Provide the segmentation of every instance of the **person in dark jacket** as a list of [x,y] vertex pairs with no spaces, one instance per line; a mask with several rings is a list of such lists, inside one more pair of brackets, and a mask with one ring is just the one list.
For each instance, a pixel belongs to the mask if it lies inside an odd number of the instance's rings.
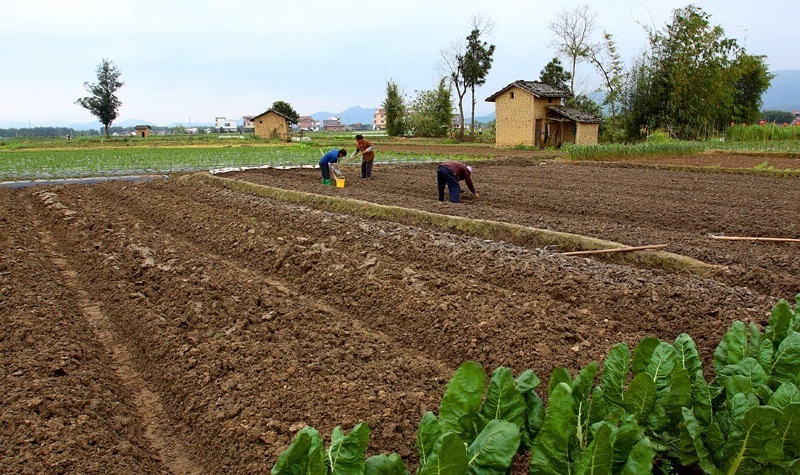
[[[339,159],[347,155],[346,149],[333,149],[323,155],[319,162],[319,166],[321,171],[323,182],[325,184],[330,184],[330,165],[338,163]],[[341,175],[337,172],[337,176]]]
[[446,184],[448,189],[450,202],[455,203],[460,203],[460,188],[459,181],[464,180],[470,191],[475,197],[479,197],[471,179],[472,167],[456,161],[445,161],[440,164],[437,170],[438,198],[439,202],[444,202],[444,189]]

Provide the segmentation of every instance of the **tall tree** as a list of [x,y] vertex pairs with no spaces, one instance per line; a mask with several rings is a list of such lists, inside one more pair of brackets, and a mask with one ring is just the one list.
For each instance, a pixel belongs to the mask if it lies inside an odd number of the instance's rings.
[[483,31],[475,27],[467,38],[467,47],[466,52],[463,58],[463,66],[464,82],[471,92],[471,111],[470,134],[474,133],[476,100],[475,95],[475,88],[484,84],[487,76],[492,64],[492,57],[495,49],[495,45],[490,45],[486,42],[481,40]]
[[565,89],[571,93],[570,85],[569,82],[571,78],[571,74],[565,70],[558,58],[553,58],[540,72],[539,81]]
[[290,104],[284,101],[278,101],[273,102],[271,109],[289,118],[296,123],[299,118],[299,114],[295,110]]
[[466,53],[466,47],[463,41],[459,41],[451,44],[449,48],[441,51],[442,65],[441,67],[443,75],[448,78],[452,87],[455,91],[459,120],[459,137],[463,139],[464,121],[463,99],[468,89],[464,75],[464,57]]
[[410,104],[409,126],[413,131],[414,135],[428,137],[442,137],[446,136],[450,126],[453,107],[451,92],[446,79],[442,77],[436,90],[428,91],[418,91],[416,97]]
[[774,75],[768,71],[764,56],[755,56],[742,53],[735,60],[732,67],[734,79],[734,85],[733,114],[730,120],[737,123],[754,123],[759,118],[762,101],[762,96],[767,90]]
[[586,3],[571,10],[564,9],[557,14],[556,18],[548,23],[548,28],[553,35],[551,42],[556,51],[570,60],[570,91],[575,92],[575,73],[577,63],[588,58],[591,51],[591,36],[596,28],[595,23],[597,15]]
[[603,41],[595,46],[591,51],[589,60],[600,74],[604,82],[604,96],[603,105],[607,106],[611,112],[610,137],[610,141],[617,141],[620,137],[620,129],[617,119],[617,115],[625,71],[615,42],[612,35],[608,32],[604,32]]
[[386,113],[386,128],[388,136],[401,136],[405,134],[406,130],[406,109],[404,100],[397,84],[390,80],[387,84],[386,98],[382,105]]
[[84,83],[86,90],[91,93],[91,96],[80,98],[75,103],[90,111],[105,127],[105,135],[109,138],[109,126],[118,116],[118,111],[123,103],[116,97],[115,92],[125,84],[119,80],[121,73],[113,62],[104,58],[96,69],[98,82],[96,84]]

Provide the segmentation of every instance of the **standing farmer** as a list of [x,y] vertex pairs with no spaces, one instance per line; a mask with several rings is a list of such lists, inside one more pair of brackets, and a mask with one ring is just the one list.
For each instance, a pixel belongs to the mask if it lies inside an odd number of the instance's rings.
[[359,134],[356,136],[357,146],[351,158],[356,157],[360,151],[362,156],[361,173],[361,178],[371,178],[374,158],[373,144],[364,139],[363,135]]
[[476,191],[471,179],[472,167],[456,161],[445,161],[440,164],[437,170],[438,198],[440,202],[444,202],[444,189],[446,184],[448,188],[450,202],[455,203],[460,203],[460,190],[459,181],[464,180],[472,194],[476,197],[480,197]]
[[341,176],[341,175],[336,164],[340,158],[347,155],[346,149],[333,149],[323,155],[319,162],[319,166],[321,171],[323,184],[330,184],[330,170],[332,166],[337,176]]

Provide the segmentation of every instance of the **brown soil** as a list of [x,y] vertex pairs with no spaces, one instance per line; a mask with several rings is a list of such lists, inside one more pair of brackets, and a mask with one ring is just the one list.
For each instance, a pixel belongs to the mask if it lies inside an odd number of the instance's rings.
[[349,428],[363,420],[372,428],[368,454],[398,452],[412,469],[416,466],[415,430],[423,411],[436,410],[448,379],[463,361],[473,359],[489,370],[504,364],[517,374],[531,367],[545,382],[556,365],[576,369],[605,355],[613,344],[624,341],[632,347],[647,334],[670,341],[683,331],[694,337],[709,371],[712,352],[732,320],[764,323],[775,301],[800,293],[800,244],[712,240],[709,234],[798,237],[797,179],[557,162],[535,152],[516,151],[476,166],[474,180],[482,197],[456,205],[435,202],[435,166],[376,165],[373,180],[359,180],[356,167],[346,167],[347,188],[322,187],[316,170],[256,170],[226,175],[264,184],[457,215],[492,219],[592,236],[631,245],[668,243],[667,250],[728,267],[709,278],[541,252],[535,249],[258,198],[190,180],[0,190],[0,319],[3,329],[0,339],[0,435],[1,473],[267,473],[297,431],[308,423],[328,438],[335,425]]

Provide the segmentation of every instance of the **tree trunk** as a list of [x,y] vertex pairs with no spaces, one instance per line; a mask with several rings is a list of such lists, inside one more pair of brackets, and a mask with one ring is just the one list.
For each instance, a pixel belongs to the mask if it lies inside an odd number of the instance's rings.
[[109,124],[104,124],[105,130],[105,134],[107,138],[110,138],[109,131]]
[[470,135],[474,135],[475,117],[475,107],[476,103],[475,98],[475,89],[473,85],[471,88],[471,116],[470,131]]

